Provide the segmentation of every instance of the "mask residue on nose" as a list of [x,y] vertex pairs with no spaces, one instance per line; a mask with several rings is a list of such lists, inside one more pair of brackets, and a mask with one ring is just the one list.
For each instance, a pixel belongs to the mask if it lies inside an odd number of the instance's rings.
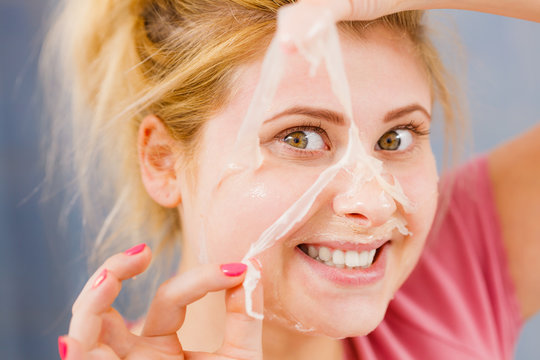
[[[314,75],[318,64],[323,60],[330,79],[332,90],[343,107],[346,116],[349,120],[348,141],[346,150],[341,158],[322,172],[315,181],[272,225],[267,228],[251,246],[242,260],[248,267],[244,283],[246,310],[247,314],[260,320],[264,316],[254,311],[251,296],[261,277],[260,271],[252,264],[250,260],[270,247],[289,233],[308,213],[318,196],[332,181],[341,170],[351,175],[355,184],[360,186],[370,181],[375,181],[383,191],[384,195],[400,203],[406,212],[414,211],[414,206],[404,193],[396,178],[391,176],[392,184],[386,181],[382,162],[369,155],[360,140],[358,128],[353,120],[352,103],[339,41],[337,26],[331,20],[317,25],[326,29],[321,32],[322,36],[310,39],[311,43],[307,47],[305,42],[295,42],[300,53],[311,65],[310,75]],[[275,36],[270,45],[263,61],[260,79],[245,117],[239,130],[236,142],[228,164],[218,182],[219,185],[228,177],[243,171],[255,171],[260,167],[264,160],[259,143],[258,132],[269,110],[285,69],[287,57],[282,47],[280,36]],[[403,235],[409,235],[405,218],[395,213],[385,224],[366,230],[361,240],[367,242],[386,236],[396,229]]]

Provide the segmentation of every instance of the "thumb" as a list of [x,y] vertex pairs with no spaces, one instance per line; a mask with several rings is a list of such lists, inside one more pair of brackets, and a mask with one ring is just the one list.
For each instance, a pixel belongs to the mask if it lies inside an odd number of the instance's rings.
[[[244,287],[238,286],[226,291],[226,316],[224,341],[222,346],[218,353],[222,355],[236,359],[262,359],[262,320],[253,318],[246,313]],[[253,310],[259,313],[263,313],[263,288],[260,280],[252,294],[253,306]]]

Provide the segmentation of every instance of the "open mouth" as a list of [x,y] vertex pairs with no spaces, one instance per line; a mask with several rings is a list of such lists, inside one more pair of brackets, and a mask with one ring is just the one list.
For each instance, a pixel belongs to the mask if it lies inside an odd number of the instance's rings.
[[376,262],[381,250],[386,243],[375,249],[361,251],[334,249],[329,247],[316,245],[317,244],[299,244],[297,247],[308,256],[315,260],[328,266],[342,269],[344,268],[353,270],[366,269]]

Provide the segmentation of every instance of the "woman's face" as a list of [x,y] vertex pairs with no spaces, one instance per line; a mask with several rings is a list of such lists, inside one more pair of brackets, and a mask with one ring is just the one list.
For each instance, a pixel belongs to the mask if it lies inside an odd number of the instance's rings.
[[[393,295],[412,270],[421,252],[435,212],[437,174],[428,136],[432,100],[427,76],[410,43],[404,37],[378,27],[361,40],[342,35],[342,48],[353,104],[353,114],[361,142],[369,155],[382,161],[386,178],[397,180],[407,196],[417,207],[409,214],[373,180],[358,182],[353,169],[343,169],[316,199],[308,214],[283,238],[257,257],[262,265],[266,320],[288,325],[299,330],[339,337],[367,334],[379,324]],[[219,182],[236,143],[237,133],[244,118],[259,77],[261,61],[241,68],[229,103],[206,124],[200,145],[201,150],[197,159],[197,182],[192,190],[184,189],[181,211],[186,242],[203,254],[210,262],[223,263],[241,260],[250,247],[269,226],[303,194],[323,170],[335,162],[344,151],[347,143],[348,120],[343,117],[343,109],[332,92],[326,71],[321,67],[314,78],[310,78],[308,65],[300,56],[292,56],[269,113],[259,132],[260,144],[265,161],[257,170],[241,171]],[[367,240],[366,235],[396,216],[404,217],[411,235],[404,236],[395,230],[376,240]],[[369,266],[369,255],[375,253],[374,262]]]

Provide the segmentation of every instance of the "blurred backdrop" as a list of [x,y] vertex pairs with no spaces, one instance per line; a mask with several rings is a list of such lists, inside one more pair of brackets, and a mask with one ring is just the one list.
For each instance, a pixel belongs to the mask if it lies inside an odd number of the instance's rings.
[[[69,216],[60,213],[61,196],[57,196],[46,202],[40,201],[41,184],[44,177],[40,144],[42,139],[44,117],[36,72],[37,59],[46,16],[54,4],[54,0],[0,0],[0,264],[0,358],[13,360],[26,359],[57,359],[57,337],[67,331],[71,305],[86,279],[85,257],[81,243],[81,230],[77,214],[73,213]],[[473,153],[485,152],[501,142],[529,128],[540,120],[540,24],[469,12],[438,11],[431,14],[443,39],[454,29],[462,40],[463,53],[453,47],[442,49],[460,75],[464,93],[468,99],[474,145]],[[516,360],[540,359],[540,317],[538,316],[524,328],[516,353]],[[433,140],[439,159],[441,154],[440,137],[435,136]],[[64,230],[60,230],[59,219],[65,223]]]

